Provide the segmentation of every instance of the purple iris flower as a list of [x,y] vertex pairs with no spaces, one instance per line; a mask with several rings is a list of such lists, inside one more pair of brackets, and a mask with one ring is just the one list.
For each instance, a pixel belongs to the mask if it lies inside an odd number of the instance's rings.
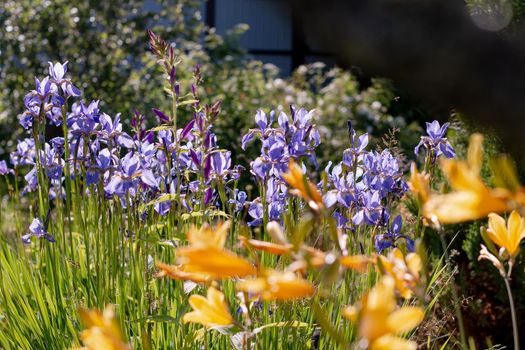
[[64,160],[61,158],[62,154],[56,152],[55,148],[53,148],[48,144],[46,143],[43,157],[44,159],[42,163],[46,172],[48,176],[51,180],[59,180],[62,178],[62,174],[64,165]]
[[31,237],[33,236],[39,238],[44,238],[50,242],[55,242],[55,240],[53,236],[47,232],[44,228],[44,226],[41,221],[37,218],[35,218],[29,227],[29,232],[26,234],[22,236],[22,242],[26,244],[30,244],[31,242]]
[[443,155],[447,158],[451,158],[455,157],[455,152],[453,148],[450,144],[445,136],[447,130],[449,126],[449,123],[446,123],[440,126],[439,122],[435,120],[431,123],[426,123],[427,126],[426,131],[428,136],[421,136],[421,140],[415,148],[415,154],[418,155],[420,147],[422,146],[426,148],[429,154],[433,154],[433,160],[442,155]]
[[250,222],[248,222],[248,226],[258,226],[262,224],[263,222],[263,218],[264,212],[263,207],[261,203],[257,201],[252,201],[248,209],[248,214],[254,219]]
[[73,85],[70,79],[64,78],[67,71],[67,67],[68,61],[62,64],[58,62],[54,64],[52,62],[48,62],[49,64],[49,74],[54,82],[57,86],[61,87],[63,93],[66,97],[70,96],[77,97],[81,95],[81,93],[79,89]]
[[0,161],[0,175],[6,175],[10,173],[13,173],[13,170],[8,168],[7,164],[5,160],[1,160],[3,161]]
[[352,218],[353,223],[357,225],[364,223],[371,225],[376,225],[380,219],[383,208],[381,205],[379,192],[368,191],[362,194],[359,199],[359,207],[356,213]]
[[122,125],[120,122],[120,113],[116,115],[113,121],[110,116],[103,112],[100,116],[100,122],[101,128],[100,135],[107,140],[116,140],[116,144],[123,147],[130,149],[134,147],[134,143],[133,138],[126,133],[122,131]]
[[134,195],[140,183],[152,188],[158,188],[159,184],[157,179],[151,170],[142,168],[139,156],[130,152],[122,160],[120,170],[115,172],[111,180],[105,188],[109,194],[114,194],[120,197],[124,197],[128,191],[133,195]]
[[81,103],[78,108],[73,107],[73,111],[68,117],[67,122],[71,132],[74,136],[78,137],[89,136],[94,134],[100,120],[100,111],[98,107],[100,101],[93,101],[88,105]]
[[30,138],[25,138],[27,139],[17,141],[16,151],[10,153],[10,161],[12,165],[16,168],[21,166],[30,165],[35,165],[35,160],[36,152],[35,147],[34,140]]
[[235,189],[234,192],[233,198],[228,201],[229,204],[233,204],[234,206],[234,212],[238,212],[242,210],[247,202],[247,196],[246,192]]
[[365,149],[368,144],[368,134],[366,133],[358,137],[357,142],[355,142],[355,131],[352,129],[350,133],[351,137],[352,147],[346,149],[343,153],[343,164],[351,168],[352,168],[355,161],[357,157],[363,154]]
[[37,172],[36,167],[34,167],[23,177],[26,181],[26,185],[23,191],[24,195],[26,193],[35,191],[38,187],[38,183]]
[[215,179],[225,181],[227,176],[230,172],[231,162],[231,151],[220,151],[212,154],[211,157],[211,169],[212,175]]
[[374,246],[377,252],[380,253],[386,249],[396,245],[396,241],[401,238],[405,239],[406,245],[408,250],[414,252],[414,241],[407,236],[408,235],[401,234],[402,226],[402,220],[401,215],[397,215],[390,225],[391,226],[387,226],[387,233],[383,234],[376,235],[374,242]]
[[113,163],[116,162],[110,152],[106,147],[105,149],[101,150],[95,159],[95,163],[88,167],[86,171],[86,181],[87,185],[95,184],[99,182],[100,174],[105,174],[106,170],[110,168]]
[[[261,145],[261,154],[250,165],[250,171],[267,190],[266,197],[266,207],[260,210],[266,211],[270,220],[280,220],[281,213],[284,209],[287,196],[287,186],[280,175],[287,170],[290,158],[302,164],[302,158],[309,158],[317,168],[315,153],[316,148],[320,143],[320,136],[316,127],[312,122],[313,114],[302,108],[298,110],[291,106],[291,118],[283,112],[279,114],[277,121],[278,127],[273,126],[275,115],[273,111],[268,115],[261,110],[256,111],[255,119],[258,129],[252,129],[242,138],[242,148],[245,149],[248,143],[256,136],[260,137]],[[252,226],[261,224],[261,213],[257,204],[260,199],[256,199],[252,204],[248,212],[254,220],[250,223]]]

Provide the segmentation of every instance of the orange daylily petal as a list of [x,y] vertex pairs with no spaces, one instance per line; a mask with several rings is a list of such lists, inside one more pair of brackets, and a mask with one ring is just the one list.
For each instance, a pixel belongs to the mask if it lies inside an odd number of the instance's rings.
[[245,238],[247,237],[240,236],[239,238],[243,244],[254,249],[267,252],[272,254],[281,255],[289,253],[293,247],[291,244],[284,245],[275,243],[258,240],[250,239]]
[[230,225],[229,221],[225,221],[227,222],[217,224],[216,228],[213,228],[206,224],[199,228],[192,226],[188,232],[186,233],[187,239],[191,246],[196,247],[212,247],[220,249],[224,248],[228,232],[229,232]]
[[315,185],[305,178],[301,168],[297,165],[293,159],[290,159],[288,170],[286,173],[282,173],[281,175],[286,182],[294,189],[294,192],[307,201],[310,207],[315,210],[318,210],[324,207],[321,194]]
[[249,275],[255,275],[256,269],[251,263],[232,252],[225,250],[221,250],[214,248],[202,248],[184,247],[176,250],[178,262],[183,265],[186,271],[209,275],[214,278],[220,278],[241,277]]
[[80,333],[80,337],[87,349],[94,350],[128,350],[131,348],[126,343],[118,322],[115,316],[114,306],[108,305],[103,312],[95,309],[89,310],[83,309],[79,309],[79,314],[82,321],[86,327],[86,329]]
[[509,242],[506,248],[511,256],[515,256],[517,253],[521,239],[522,239],[524,230],[524,223],[521,217],[516,211],[512,211],[508,219],[507,225],[508,237]]
[[179,266],[169,265],[157,261],[155,264],[161,271],[157,275],[157,277],[162,277],[166,276],[176,280],[188,281],[192,281],[198,283],[206,283],[210,281],[210,277],[207,275],[189,272],[183,270],[183,267]]
[[512,211],[508,219],[507,224],[505,224],[505,220],[500,216],[494,213],[489,214],[487,234],[490,240],[491,240],[497,245],[504,248],[511,257],[514,257],[518,254],[520,242],[525,234],[525,225],[524,220],[516,211]]
[[314,286],[309,282],[299,277],[292,272],[288,271],[289,272],[266,271],[264,276],[259,277],[255,279],[247,280],[237,283],[236,288],[241,291],[256,295],[260,295],[262,299],[267,301],[282,300],[291,300],[311,296],[315,291]]
[[467,162],[469,167],[474,173],[479,174],[481,170],[481,167],[483,159],[483,149],[482,145],[483,141],[483,134],[475,133],[470,136],[467,157]]
[[419,280],[419,273],[422,268],[422,264],[421,259],[417,253],[410,253],[405,257],[399,248],[395,248],[386,256],[379,255],[379,259],[386,275],[392,277],[395,283],[395,287],[403,298],[408,299],[412,297],[414,288],[416,287]]
[[207,297],[199,295],[194,295],[190,296],[189,301],[190,305],[195,311],[187,313],[183,316],[183,322],[188,323],[188,322],[199,323],[207,327],[224,326],[229,326],[233,324],[233,319],[229,311],[228,306],[225,301],[224,294],[213,287],[210,287],[207,292]]
[[418,307],[406,306],[394,311],[388,316],[387,321],[387,325],[392,333],[403,333],[411,330],[415,328],[423,319],[424,315],[424,311]]
[[404,307],[396,310],[396,301],[394,291],[394,287],[395,283],[393,278],[389,276],[383,276],[375,286],[367,293],[363,297],[361,301],[354,306],[348,307],[343,310],[343,316],[358,324],[358,332],[359,338],[364,339],[371,349],[390,349],[394,350],[410,349],[414,348],[415,343],[407,341],[396,336],[397,333],[401,333],[415,328],[422,320],[424,312],[420,307]]
[[418,194],[423,202],[426,202],[428,199],[430,191],[430,187],[429,182],[430,178],[428,174],[423,173],[419,173],[415,162],[411,162],[411,173],[409,181],[407,183],[410,189],[413,193]]
[[377,339],[371,344],[370,349],[373,350],[417,350],[417,343],[413,341],[406,340],[402,338],[396,336],[390,335],[386,335]]
[[424,217],[435,218],[442,224],[449,224],[475,220],[485,217],[492,212],[505,212],[508,208],[506,202],[500,198],[493,195],[488,190],[480,193],[472,191],[464,191],[452,192],[447,194],[430,196],[429,200],[425,204],[423,210]]
[[353,269],[359,272],[366,272],[369,265],[374,262],[373,259],[368,256],[364,255],[355,255],[353,256],[345,256],[340,258],[340,264],[345,267]]

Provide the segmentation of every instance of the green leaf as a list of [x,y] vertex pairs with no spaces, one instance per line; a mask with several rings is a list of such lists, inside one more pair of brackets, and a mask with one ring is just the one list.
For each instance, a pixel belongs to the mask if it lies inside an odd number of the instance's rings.
[[173,128],[172,126],[168,125],[162,125],[155,127],[149,130],[151,132],[156,132],[166,130],[172,130]]
[[199,100],[193,99],[189,100],[186,100],[178,103],[178,106],[189,105],[189,104],[193,104],[197,102],[199,102]]
[[168,201],[172,201],[176,199],[176,194],[165,194],[159,197],[154,200],[140,206],[140,209],[141,211],[145,209],[146,207],[160,203]]
[[260,327],[255,328],[253,331],[254,334],[260,333],[262,331],[267,328],[280,327],[298,328],[307,327],[311,327],[312,325],[308,323],[304,322],[294,321],[290,321],[286,322],[277,322],[264,325]]

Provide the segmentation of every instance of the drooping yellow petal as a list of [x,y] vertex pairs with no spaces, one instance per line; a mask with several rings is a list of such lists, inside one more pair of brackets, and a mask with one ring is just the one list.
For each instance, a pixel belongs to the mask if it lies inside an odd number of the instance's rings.
[[182,266],[168,265],[157,261],[155,264],[160,270],[156,277],[162,277],[166,276],[172,279],[186,281],[192,281],[198,283],[206,283],[210,281],[210,276],[203,274],[195,273],[184,271],[184,267]]
[[374,263],[374,259],[368,256],[364,255],[355,255],[351,256],[345,256],[340,258],[340,264],[345,267],[348,268],[355,270],[362,273],[362,272],[366,272],[369,265],[373,263]]
[[314,211],[318,211],[324,207],[321,194],[315,185],[308,180],[303,173],[301,168],[297,165],[293,159],[290,159],[288,170],[287,172],[281,174],[282,177],[288,184],[293,190],[292,192],[298,195],[303,198]]
[[390,276],[383,276],[375,286],[369,291],[366,302],[366,309],[373,311],[380,311],[384,313],[388,314],[394,310],[396,304],[394,294],[395,284],[395,280]]
[[383,273],[393,278],[395,286],[399,293],[403,298],[408,299],[412,297],[413,293],[419,282],[419,272],[421,271],[422,267],[421,259],[417,253],[410,253],[405,257],[399,248],[395,248],[386,256],[379,255],[379,260],[381,263]]
[[504,200],[493,195],[487,191],[478,192],[472,191],[458,191],[442,195],[432,195],[423,207],[423,212],[424,216],[431,219],[436,218],[441,224],[450,224],[464,222],[478,219],[486,217],[490,212],[503,212],[508,210],[508,206]]
[[401,333],[413,329],[421,322],[424,313],[422,309],[417,307],[405,307],[396,310],[396,301],[394,293],[394,287],[395,283],[393,278],[389,276],[383,276],[373,288],[362,297],[361,301],[354,306],[348,307],[343,310],[343,316],[358,324],[358,337],[371,349],[390,349],[394,350],[411,349],[416,349],[416,344],[403,339],[397,336],[397,333]]
[[422,270],[423,266],[421,258],[418,254],[414,253],[408,253],[405,259],[408,269],[413,276],[419,277],[419,272]]
[[505,247],[507,244],[507,238],[506,240],[507,233],[507,229],[505,224],[505,220],[500,216],[494,213],[490,213],[489,217],[487,233],[489,238],[496,244],[501,247]]
[[224,297],[224,294],[213,287],[210,287],[207,292],[207,296],[206,298],[200,295],[194,295],[190,296],[189,301],[190,305],[194,311],[187,313],[183,316],[183,322],[187,323],[189,322],[202,324],[207,327],[224,326],[231,326],[234,322]]
[[213,278],[218,278],[220,279],[234,277],[243,277],[249,275],[255,275],[256,269],[251,263],[232,252],[225,250],[221,250],[214,248],[202,248],[184,247],[176,249],[177,261],[184,266],[185,271],[208,275]]
[[508,235],[508,246],[504,248],[506,248],[508,252],[511,256],[515,256],[519,248],[520,241],[523,235],[524,227],[523,219],[521,217],[516,211],[512,211],[509,217],[507,225]]
[[428,174],[423,173],[419,173],[415,162],[411,162],[411,171],[410,178],[407,184],[412,192],[420,197],[423,203],[427,201],[429,196],[430,191],[430,187],[429,182],[430,178]]
[[309,282],[299,277],[294,273],[289,271],[285,272],[280,272],[268,270],[263,273],[263,275],[255,279],[247,280],[237,283],[236,288],[241,291],[249,293],[253,295],[260,295],[262,299],[267,301],[282,300],[290,300],[304,298],[313,295],[315,291],[314,286]]
[[467,160],[469,168],[475,173],[478,174],[480,173],[483,157],[483,134],[475,133],[470,136],[468,151],[467,154]]
[[199,228],[192,226],[186,234],[187,239],[191,246],[196,247],[212,247],[220,249],[224,248],[228,232],[229,232],[230,225],[229,221],[225,221],[227,222],[217,224],[217,226],[213,228],[210,225],[206,224]]
[[129,350],[130,346],[126,343],[118,322],[115,315],[114,306],[112,305],[108,305],[103,312],[95,309],[88,310],[84,309],[79,309],[79,315],[86,328],[85,330],[80,333],[80,337],[87,349],[94,350]]
[[263,251],[273,254],[280,255],[286,254],[290,252],[293,247],[291,244],[286,244],[286,245],[269,242],[259,240],[249,239],[240,235],[239,239],[244,246],[252,248],[256,250]]
[[424,314],[423,310],[421,308],[417,307],[406,306],[396,310],[388,316],[387,320],[387,324],[392,333],[403,333],[411,330],[416,327],[423,320]]
[[406,340],[402,338],[396,336],[390,335],[386,335],[377,339],[371,344],[370,349],[373,350],[417,350],[417,343],[412,341]]
[[355,306],[349,306],[345,308],[344,308],[342,312],[342,316],[346,318],[352,322],[356,322],[358,318],[359,314],[358,308]]

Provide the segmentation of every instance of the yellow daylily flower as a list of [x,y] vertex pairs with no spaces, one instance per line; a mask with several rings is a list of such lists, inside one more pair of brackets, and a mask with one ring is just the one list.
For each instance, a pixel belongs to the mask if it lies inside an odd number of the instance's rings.
[[213,228],[208,224],[206,222],[202,227],[198,228],[193,225],[186,234],[187,239],[189,243],[192,247],[201,248],[205,248],[212,247],[220,249],[224,248],[231,222],[227,221],[222,223],[217,224],[217,226]]
[[424,216],[432,220],[436,220],[443,224],[456,223],[473,220],[485,217],[492,212],[500,213],[510,210],[509,204],[517,198],[514,194],[507,190],[502,188],[490,189],[484,184],[479,174],[482,160],[482,143],[483,137],[479,134],[473,134],[470,139],[467,162],[451,159],[445,159],[441,161],[441,168],[454,191],[450,193],[441,195],[431,195],[428,199],[424,206],[423,211]]
[[160,277],[168,277],[172,279],[186,281],[192,281],[198,283],[206,283],[210,281],[210,276],[203,274],[196,273],[185,271],[184,266],[181,265],[179,266],[165,264],[157,261],[155,264],[161,271],[155,276]]
[[95,309],[88,310],[81,308],[79,310],[80,317],[86,328],[80,333],[80,337],[87,349],[94,350],[130,350],[131,348],[126,342],[115,315],[114,305],[108,305],[103,312]]
[[419,281],[420,272],[422,268],[422,264],[420,256],[416,253],[408,253],[405,257],[399,248],[395,248],[386,256],[379,255],[379,259],[383,268],[383,272],[394,279],[396,288],[404,299],[408,299],[412,297],[413,291],[416,287]]
[[422,308],[409,306],[396,309],[396,302],[394,292],[395,286],[395,282],[393,278],[389,276],[383,276],[377,284],[367,293],[357,305],[348,307],[342,312],[343,316],[358,324],[358,334],[360,339],[364,340],[370,349],[388,349],[392,350],[409,349],[417,349],[417,345],[415,342],[406,340],[396,335],[412,330],[423,320],[424,312]]
[[318,211],[324,207],[321,194],[315,185],[310,182],[304,175],[300,166],[296,164],[294,160],[290,159],[288,171],[282,174],[283,178],[293,190],[291,192],[303,198],[314,211]]
[[249,239],[243,236],[239,236],[239,239],[242,245],[246,247],[261,251],[267,252],[272,254],[279,255],[288,254],[293,247],[291,244],[286,244],[286,245],[269,242],[263,241],[261,240]]
[[370,257],[366,255],[355,255],[351,256],[344,256],[340,258],[340,264],[344,267],[349,268],[355,270],[359,272],[366,272],[369,265],[375,263],[375,257]]
[[488,226],[487,233],[490,240],[500,247],[505,249],[505,250],[513,260],[519,252],[519,246],[521,241],[525,236],[525,221],[516,211],[512,211],[508,219],[506,225],[504,219],[500,216],[494,213],[489,214]]
[[430,193],[430,178],[429,174],[423,173],[419,173],[415,162],[411,162],[411,172],[409,181],[407,183],[410,189],[414,194],[418,195],[423,203],[427,201]]
[[190,246],[176,249],[177,262],[183,266],[185,271],[195,273],[207,275],[214,279],[218,279],[234,277],[242,277],[256,274],[257,270],[251,263],[232,252],[224,249],[221,250],[213,247],[205,248],[195,248]]
[[249,293],[253,295],[261,296],[264,301],[289,300],[304,298],[313,295],[315,291],[314,286],[308,281],[298,276],[294,273],[290,271],[284,272],[280,272],[272,270],[267,270],[262,273],[260,277],[253,279],[241,281],[236,286],[237,290]]
[[177,262],[180,266],[165,269],[165,274],[176,279],[195,279],[204,281],[206,276],[211,279],[220,279],[234,277],[242,277],[256,274],[256,268],[248,261],[228,250],[224,249],[224,247],[229,229],[229,222],[219,224],[214,228],[206,224],[200,228],[192,227],[187,233],[187,238],[190,244],[188,246],[177,248],[175,251]]
[[183,323],[199,323],[206,327],[215,327],[220,326],[225,327],[233,325],[234,321],[231,315],[223,293],[211,286],[207,291],[207,297],[199,295],[191,295],[189,299],[190,305],[194,311],[187,313],[183,316]]

